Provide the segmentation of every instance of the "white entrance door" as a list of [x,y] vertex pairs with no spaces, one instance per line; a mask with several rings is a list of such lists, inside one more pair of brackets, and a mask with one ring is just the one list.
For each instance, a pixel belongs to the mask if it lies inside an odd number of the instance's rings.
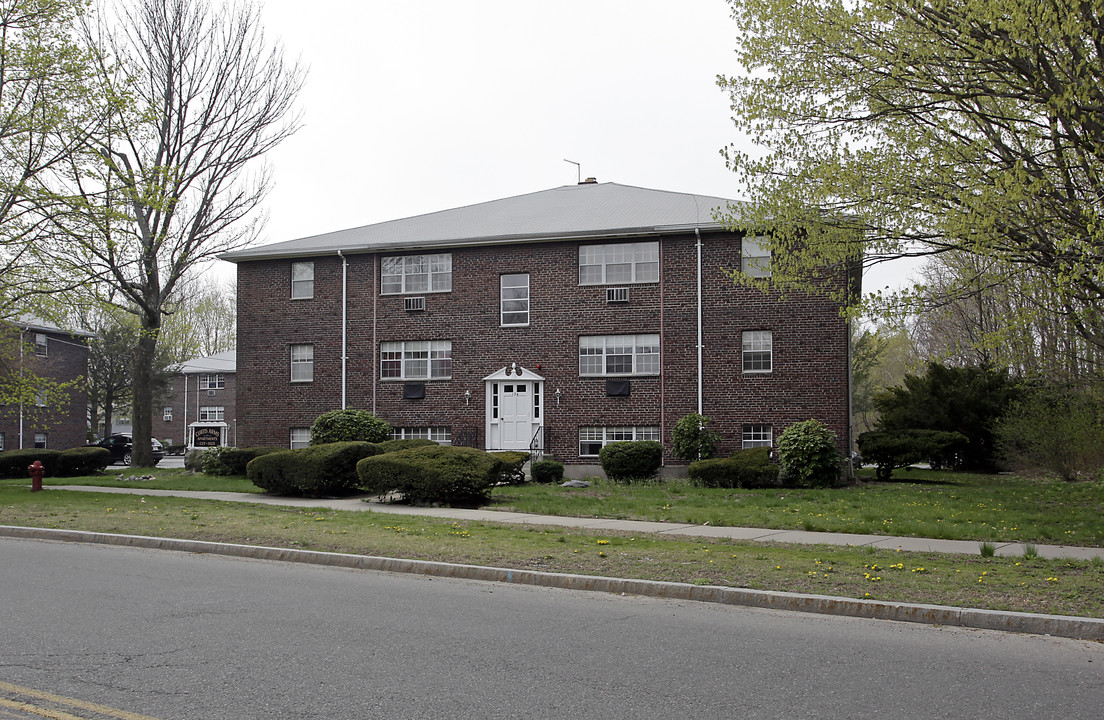
[[500,383],[499,405],[500,415],[501,447],[505,450],[527,450],[530,442],[530,430],[532,426],[533,405],[532,392],[532,383],[524,382]]

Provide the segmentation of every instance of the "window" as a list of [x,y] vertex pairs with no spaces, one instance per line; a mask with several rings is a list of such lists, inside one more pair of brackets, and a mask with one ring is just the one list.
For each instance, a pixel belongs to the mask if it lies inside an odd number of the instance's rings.
[[452,264],[451,254],[444,254],[390,257],[383,259],[381,279],[381,294],[392,294],[442,292],[451,291]]
[[35,449],[43,449],[47,448],[47,433],[35,433],[34,438],[34,445]]
[[41,390],[36,393],[34,400],[35,406],[40,407],[45,407],[47,404],[47,394],[45,390]]
[[527,326],[529,322],[529,273],[504,275],[500,276],[500,321],[502,326]]
[[0,451],[6,450],[5,435],[3,432],[0,432]]
[[290,448],[295,449],[308,447],[310,442],[310,427],[294,427],[290,429]]
[[744,274],[755,277],[767,277],[771,276],[770,264],[771,254],[770,249],[763,246],[764,237],[760,236],[745,236],[742,241],[741,269]]
[[590,285],[657,282],[659,278],[659,241],[579,246],[579,285]]
[[39,356],[47,356],[48,352],[48,339],[46,335],[42,333],[35,333],[35,354]]
[[199,387],[201,390],[214,389],[223,389],[225,386],[225,377],[221,374],[205,374],[200,376]]
[[443,379],[451,377],[451,340],[423,341],[385,342],[380,344],[381,364],[380,378],[384,379],[407,380],[430,379]]
[[201,406],[199,410],[199,421],[207,421],[211,422],[224,420],[224,406]]
[[393,428],[391,434],[391,439],[428,439],[443,445],[451,445],[452,441],[451,432],[451,427],[405,427]]
[[659,334],[642,334],[641,335],[585,336],[579,338],[579,347],[580,375],[587,376],[641,375],[658,375],[660,371],[659,350]]
[[313,381],[313,345],[309,344],[290,345],[291,377],[291,382],[309,382]]
[[616,426],[612,427],[581,427],[579,433],[579,455],[586,457],[596,457],[605,445],[613,442],[624,441],[660,440],[660,431],[658,426]]
[[309,299],[314,297],[314,261],[300,261],[291,263],[291,299]]
[[765,447],[772,447],[773,443],[772,425],[743,425],[742,432],[742,448]]
[[163,422],[171,422],[173,419],[173,407],[164,407],[163,412]]
[[759,331],[743,331],[742,336],[742,359],[743,373],[766,373],[772,371],[772,331],[767,330]]

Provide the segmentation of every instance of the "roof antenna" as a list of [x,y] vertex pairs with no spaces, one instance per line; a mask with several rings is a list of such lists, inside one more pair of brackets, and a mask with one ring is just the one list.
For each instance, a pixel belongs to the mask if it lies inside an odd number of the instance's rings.
[[577,184],[581,184],[582,179],[581,178],[581,166],[579,162],[573,161],[564,158],[564,162],[566,162],[575,165],[577,169]]

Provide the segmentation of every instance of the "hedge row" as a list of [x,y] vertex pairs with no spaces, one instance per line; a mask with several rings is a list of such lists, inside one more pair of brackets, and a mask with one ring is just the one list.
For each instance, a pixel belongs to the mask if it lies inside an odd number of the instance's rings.
[[491,488],[502,479],[507,464],[495,454],[472,448],[444,446],[414,448],[368,457],[358,462],[356,468],[361,488],[368,492],[382,494],[395,492],[403,494],[406,501],[415,504],[422,504],[438,502],[452,504],[473,503],[485,499]]
[[45,477],[70,477],[93,474],[104,470],[110,463],[110,453],[106,448],[92,447],[80,447],[61,451],[46,449],[25,449],[0,452],[0,477],[11,478],[29,478],[28,466],[37,460],[45,467]]
[[689,479],[695,485],[712,488],[761,488],[778,487],[782,484],[779,479],[779,467],[770,462],[770,448],[759,447],[740,450],[729,458],[703,460],[690,463],[688,470]]

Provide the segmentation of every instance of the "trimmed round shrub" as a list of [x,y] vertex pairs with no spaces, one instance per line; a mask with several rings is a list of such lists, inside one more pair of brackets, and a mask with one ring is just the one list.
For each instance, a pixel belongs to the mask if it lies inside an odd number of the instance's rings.
[[673,451],[676,456],[683,460],[690,462],[712,458],[715,453],[716,444],[720,437],[719,433],[706,427],[711,419],[696,413],[691,413],[678,420],[673,431]]
[[256,457],[247,464],[246,473],[249,480],[266,491],[275,494],[313,496],[349,495],[359,487],[356,469],[357,461],[372,454],[376,448],[373,444],[364,442],[339,442],[298,449],[273,452]]
[[435,441],[427,439],[394,439],[376,443],[376,452],[372,454],[379,454],[398,451],[414,447],[420,447],[434,445],[439,445]]
[[201,457],[201,464],[202,472],[208,475],[218,476],[245,475],[248,463],[256,457],[274,452],[278,452],[288,449],[279,447],[265,447],[243,448],[221,446],[206,450]]
[[110,464],[111,456],[109,449],[99,447],[77,447],[59,452],[57,470],[59,476],[71,477],[94,474],[101,472]]
[[44,467],[46,477],[55,477],[58,473],[58,468],[60,451],[48,449],[33,449],[19,449],[0,452],[0,477],[11,478],[29,478],[28,466],[32,464],[35,460],[39,460]]
[[662,463],[662,445],[655,441],[623,441],[607,444],[600,450],[599,459],[603,470],[609,479],[617,481],[626,481],[634,479],[645,479],[655,477]]
[[326,412],[318,416],[312,425],[310,431],[310,445],[319,445],[338,442],[353,441],[380,443],[389,440],[391,429],[386,422],[369,411],[350,408]]
[[795,487],[830,487],[838,483],[843,459],[837,445],[836,435],[819,421],[808,420],[793,424],[783,431],[777,441],[781,464],[781,477],[784,485]]
[[525,480],[524,465],[530,460],[530,454],[527,452],[515,451],[498,451],[490,453],[503,463],[499,482],[509,485],[519,485],[524,484]]
[[564,472],[564,467],[562,463],[554,460],[547,459],[538,461],[532,464],[531,469],[531,475],[533,482],[542,484],[559,483],[563,482]]
[[729,458],[702,460],[690,464],[688,471],[690,481],[697,486],[716,488],[765,488],[781,486],[778,466],[770,461],[770,449],[766,447],[742,449]]
[[474,448],[435,445],[370,456],[359,461],[356,468],[361,489],[374,494],[401,493],[405,501],[412,504],[471,504],[485,500],[490,490],[499,480],[503,462],[490,453]]

